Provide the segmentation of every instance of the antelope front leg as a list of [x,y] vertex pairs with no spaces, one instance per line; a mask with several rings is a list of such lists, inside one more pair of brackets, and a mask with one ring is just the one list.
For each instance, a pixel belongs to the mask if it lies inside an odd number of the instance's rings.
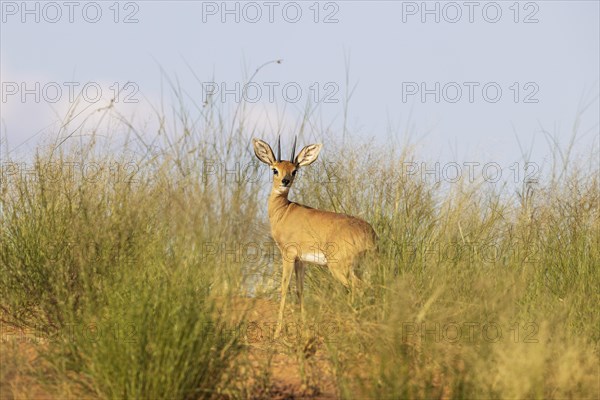
[[284,256],[282,273],[281,290],[281,297],[279,313],[278,322],[275,333],[275,338],[278,338],[282,328],[283,322],[283,318],[285,303],[286,296],[289,286],[291,278],[292,270],[295,262],[292,260],[286,260]]
[[303,283],[305,271],[305,265],[300,259],[296,259],[294,265],[295,272],[296,278],[296,284],[297,292],[300,304],[301,317],[304,318],[303,295]]

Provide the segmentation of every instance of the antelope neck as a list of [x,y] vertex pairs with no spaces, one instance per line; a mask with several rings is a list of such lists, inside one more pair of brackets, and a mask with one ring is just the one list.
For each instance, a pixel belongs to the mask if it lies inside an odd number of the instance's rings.
[[268,206],[268,213],[271,223],[279,221],[283,216],[288,207],[291,202],[287,198],[289,191],[281,193],[278,192],[273,189],[269,197]]

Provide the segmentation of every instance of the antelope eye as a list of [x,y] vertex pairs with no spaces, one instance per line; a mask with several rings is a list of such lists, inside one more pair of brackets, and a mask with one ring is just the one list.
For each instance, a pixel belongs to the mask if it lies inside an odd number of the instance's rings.
[[295,176],[297,172],[297,170],[293,170],[295,171],[292,171],[292,176]]
[[272,169],[272,170],[274,174],[274,175],[278,175],[278,173],[277,169],[273,168],[275,169]]

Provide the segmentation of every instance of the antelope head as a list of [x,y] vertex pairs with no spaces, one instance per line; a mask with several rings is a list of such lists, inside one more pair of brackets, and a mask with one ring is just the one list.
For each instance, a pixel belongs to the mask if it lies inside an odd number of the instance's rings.
[[296,137],[294,143],[289,161],[281,160],[281,153],[280,138],[278,138],[278,153],[276,158],[269,144],[259,139],[253,139],[253,145],[255,154],[260,161],[266,164],[271,168],[273,175],[273,184],[272,191],[278,194],[287,194],[292,185],[300,167],[307,166],[313,163],[317,158],[322,148],[322,144],[313,144],[306,146],[295,157]]

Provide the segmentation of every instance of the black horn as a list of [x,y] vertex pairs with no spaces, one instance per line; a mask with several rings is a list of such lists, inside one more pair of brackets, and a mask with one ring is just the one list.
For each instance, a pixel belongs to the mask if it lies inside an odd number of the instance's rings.
[[297,140],[297,136],[296,134],[294,141],[294,143],[292,149],[291,155],[290,162],[294,163],[295,153]]
[[281,150],[280,135],[279,134],[278,139],[277,148],[278,146],[277,161],[280,162],[281,160]]

